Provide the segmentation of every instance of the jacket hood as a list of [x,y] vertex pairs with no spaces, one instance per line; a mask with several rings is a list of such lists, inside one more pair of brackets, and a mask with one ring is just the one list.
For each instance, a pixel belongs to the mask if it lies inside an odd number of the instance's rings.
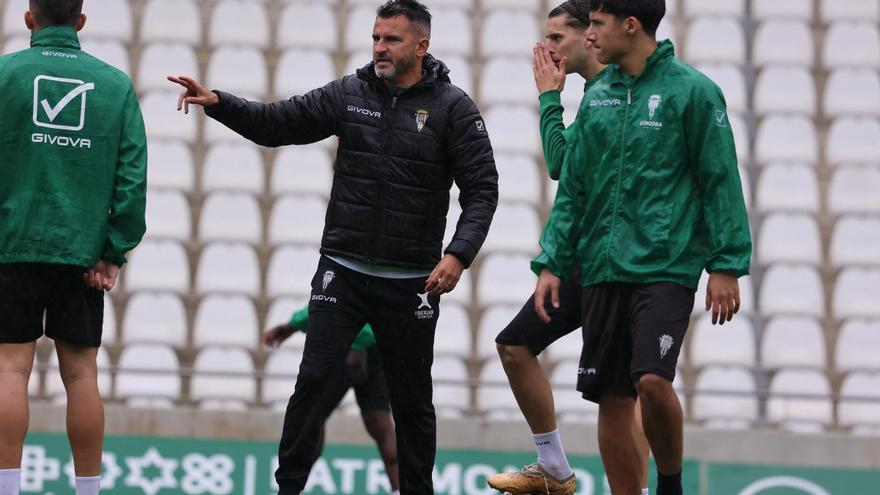
[[[428,53],[423,59],[423,78],[415,85],[418,86],[428,84],[435,84],[441,82],[450,83],[448,67],[440,60]],[[372,61],[356,71],[356,75],[361,79],[371,82],[380,81],[376,75],[374,69],[374,63]]]

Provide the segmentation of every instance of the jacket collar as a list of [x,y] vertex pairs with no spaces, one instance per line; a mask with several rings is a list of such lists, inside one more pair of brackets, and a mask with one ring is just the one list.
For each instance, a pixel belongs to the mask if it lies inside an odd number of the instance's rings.
[[[420,81],[409,89],[434,85],[440,82],[450,82],[449,75],[449,70],[443,62],[427,53],[423,59],[423,75]],[[356,71],[357,77],[372,84],[379,82],[383,83],[376,75],[374,69],[374,63],[371,62]]]
[[47,47],[60,48],[81,49],[76,30],[72,27],[68,26],[47,26],[32,33],[30,47]]
[[627,80],[632,80],[640,78],[654,69],[659,63],[674,58],[675,52],[673,44],[670,40],[666,39],[659,42],[655,51],[650,55],[646,61],[645,67],[641,73],[635,77],[631,77],[622,73],[618,64],[613,64],[608,67],[610,79],[609,83],[623,83]]

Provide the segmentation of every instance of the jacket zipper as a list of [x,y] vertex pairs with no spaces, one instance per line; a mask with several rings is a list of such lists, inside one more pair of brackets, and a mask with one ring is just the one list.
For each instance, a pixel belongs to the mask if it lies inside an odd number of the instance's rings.
[[620,156],[618,162],[618,175],[616,183],[612,217],[612,222],[609,233],[609,238],[606,247],[606,278],[611,279],[611,267],[610,254],[614,237],[616,223],[620,206],[619,199],[622,180],[622,172],[626,146],[626,131],[628,120],[628,114],[632,99],[632,87],[627,88],[627,106],[625,107],[624,118],[622,123],[620,152]]

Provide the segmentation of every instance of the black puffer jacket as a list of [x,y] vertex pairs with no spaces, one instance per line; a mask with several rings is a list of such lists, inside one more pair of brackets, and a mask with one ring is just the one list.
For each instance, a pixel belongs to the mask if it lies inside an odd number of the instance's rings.
[[394,97],[383,81],[375,76],[372,63],[350,75],[303,95],[269,104],[250,102],[217,90],[221,103],[206,109],[207,114],[253,142],[265,146],[312,143],[336,134],[340,138],[321,248],[322,254],[343,256],[365,262],[414,269],[432,269],[440,258],[448,208],[450,187],[454,181],[459,188],[462,211],[453,239],[444,252],[455,254],[468,267],[485,240],[498,200],[497,175],[491,145],[481,116],[475,104],[464,92],[450,83],[448,70],[442,62],[428,55],[424,60],[424,75],[420,82]]

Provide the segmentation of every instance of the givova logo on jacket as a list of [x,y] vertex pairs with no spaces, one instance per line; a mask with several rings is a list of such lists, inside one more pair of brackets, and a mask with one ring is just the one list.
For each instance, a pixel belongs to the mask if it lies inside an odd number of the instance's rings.
[[87,92],[95,89],[95,84],[80,80],[41,75],[34,78],[34,91],[33,122],[36,126],[51,129],[74,131],[81,131],[85,125],[85,116],[87,101]]

